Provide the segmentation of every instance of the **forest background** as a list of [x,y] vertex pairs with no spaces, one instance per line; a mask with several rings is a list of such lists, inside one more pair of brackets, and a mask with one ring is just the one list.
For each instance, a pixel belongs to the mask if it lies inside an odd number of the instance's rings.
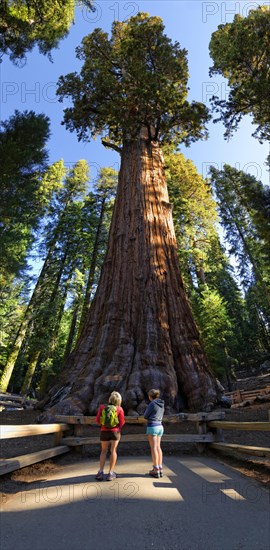
[[[103,1],[95,4],[95,12],[84,4],[77,6],[69,34],[51,53],[53,62],[36,48],[24,58],[11,60],[3,53],[1,69],[1,159],[5,164],[1,219],[1,249],[2,265],[1,271],[0,366],[3,371],[8,361],[12,368],[9,389],[41,397],[63,367],[81,329],[98,281],[105,250],[116,187],[119,159],[116,152],[103,147],[100,140],[82,143],[62,126],[63,108],[56,95],[57,81],[60,75],[80,69],[80,62],[75,56],[75,48],[88,33],[98,26],[109,32],[114,19],[124,20],[141,11],[162,17],[167,34],[188,50],[190,100],[203,101],[210,109],[213,94],[221,100],[228,100],[230,88],[227,79],[218,74],[209,75],[209,69],[213,64],[208,51],[211,36],[219,25],[231,22],[236,14],[247,18],[251,9],[267,4],[262,2],[115,2]],[[265,205],[269,204],[269,173],[266,160],[269,153],[268,141],[265,136],[260,141],[251,135],[256,129],[247,115],[229,139],[225,140],[223,123],[208,122],[209,139],[183,146],[177,151],[165,150],[168,183],[179,249],[179,260],[186,287],[210,363],[217,376],[230,382],[229,376],[238,365],[259,366],[270,354],[269,280],[269,209],[265,212]]]

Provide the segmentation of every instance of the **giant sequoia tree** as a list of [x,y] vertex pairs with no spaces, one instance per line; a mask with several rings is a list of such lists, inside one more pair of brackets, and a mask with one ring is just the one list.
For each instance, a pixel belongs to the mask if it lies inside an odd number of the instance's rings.
[[104,145],[116,148],[121,153],[121,164],[118,187],[110,231],[108,247],[98,287],[82,332],[75,349],[70,356],[58,385],[51,390],[49,405],[54,413],[94,413],[99,403],[107,398],[112,388],[122,392],[124,407],[129,414],[140,413],[145,406],[145,398],[150,387],[160,387],[164,396],[168,411],[178,410],[183,399],[189,409],[204,409],[216,399],[215,378],[208,368],[181,278],[171,211],[167,190],[161,146],[163,142],[189,143],[205,136],[205,124],[208,114],[204,104],[187,101],[187,87],[188,73],[186,51],[166,37],[161,19],[140,13],[126,22],[113,24],[111,38],[99,28],[85,38],[77,53],[83,64],[80,74],[73,73],[60,78],[58,91],[61,98],[72,97],[73,106],[65,109],[65,122],[68,129],[76,131],[80,139],[87,141],[90,136],[102,135]]

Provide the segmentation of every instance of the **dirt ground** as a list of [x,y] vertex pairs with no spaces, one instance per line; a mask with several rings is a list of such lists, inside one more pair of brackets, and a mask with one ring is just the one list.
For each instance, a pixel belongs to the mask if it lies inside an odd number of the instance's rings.
[[[8,474],[1,476],[1,495],[16,493],[23,490],[26,485],[33,484],[43,476],[51,472],[56,472],[69,464],[90,458],[99,458],[99,445],[84,446],[80,453],[72,452],[47,460]],[[266,487],[270,487],[270,459],[244,455],[234,452],[229,456],[219,452],[206,450],[207,455],[217,457],[220,461],[228,464],[250,478],[261,483]],[[12,439],[3,441],[1,445],[1,458],[9,458],[26,454],[48,448],[53,445],[53,435]],[[239,409],[225,409],[226,420],[237,421],[267,421],[270,403],[263,403]],[[269,432],[228,431],[224,432],[226,442],[265,447],[269,447]],[[1,414],[1,424],[32,424],[36,423],[40,411],[30,410],[18,410],[11,411],[3,410]],[[180,444],[163,442],[164,460],[168,455],[199,454],[195,444]],[[148,454],[149,450],[147,441],[138,443],[124,443],[119,445],[119,455],[124,456],[136,456]],[[188,421],[178,424],[165,424],[165,433],[196,433],[196,426]],[[122,434],[145,433],[145,427],[125,424]],[[85,428],[88,435],[99,435],[99,427],[89,426]]]

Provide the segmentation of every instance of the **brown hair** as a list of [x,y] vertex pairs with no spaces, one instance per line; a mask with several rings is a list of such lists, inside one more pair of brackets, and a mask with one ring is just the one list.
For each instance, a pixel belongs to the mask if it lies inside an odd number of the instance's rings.
[[155,399],[160,397],[160,390],[158,389],[151,389],[150,391],[149,389],[148,395],[152,397],[152,399]]

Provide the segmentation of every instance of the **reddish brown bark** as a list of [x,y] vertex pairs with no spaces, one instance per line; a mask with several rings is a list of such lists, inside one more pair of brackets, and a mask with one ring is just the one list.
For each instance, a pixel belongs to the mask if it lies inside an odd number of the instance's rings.
[[[118,188],[110,232],[108,248],[98,287],[84,328],[75,350],[70,357],[57,388],[64,387],[65,397],[54,406],[52,411],[67,414],[80,412],[94,414],[99,404],[107,399],[109,393],[115,388],[123,395],[123,404],[128,414],[141,413],[146,405],[147,392],[152,387],[160,387],[166,403],[167,412],[178,411],[183,398],[189,410],[202,410],[216,398],[215,378],[208,368],[180,275],[175,236],[164,170],[162,153],[157,142],[140,139],[136,141],[124,143]],[[62,396],[60,390],[56,401]]]

